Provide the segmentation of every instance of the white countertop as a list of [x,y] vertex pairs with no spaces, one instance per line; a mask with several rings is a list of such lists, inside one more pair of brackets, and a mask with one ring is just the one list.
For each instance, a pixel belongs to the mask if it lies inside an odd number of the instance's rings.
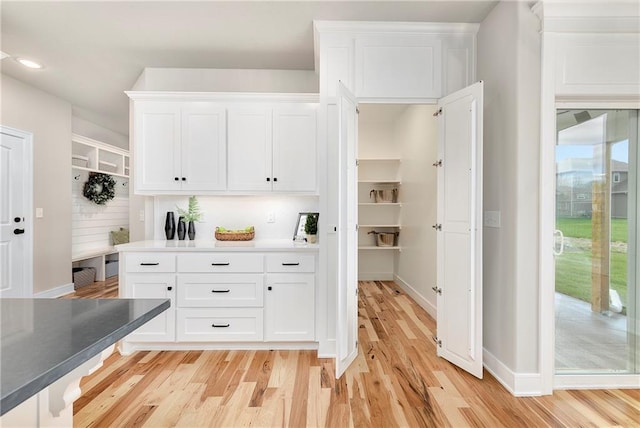
[[158,252],[205,252],[209,251],[228,252],[257,252],[282,251],[318,252],[319,244],[298,243],[290,239],[277,239],[259,240],[243,241],[191,240],[173,240],[169,241],[165,240],[158,240],[138,241],[115,246],[116,250],[122,252],[137,252],[141,251]]

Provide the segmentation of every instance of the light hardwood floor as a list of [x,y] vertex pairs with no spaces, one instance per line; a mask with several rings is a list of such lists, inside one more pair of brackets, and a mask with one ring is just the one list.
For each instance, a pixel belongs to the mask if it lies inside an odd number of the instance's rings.
[[412,427],[469,426],[494,427],[585,427],[640,426],[640,390],[558,391],[551,396],[530,398],[514,398],[487,372],[481,381],[437,357],[431,337],[435,327],[435,321],[392,282],[361,282],[359,306],[359,357],[342,378],[335,381],[333,360],[316,358],[316,351],[228,351],[138,352],[128,357],[113,354],[96,373],[83,379],[81,386],[83,394],[74,404],[74,427],[146,426],[223,427],[255,426],[260,427],[383,427],[406,426]]

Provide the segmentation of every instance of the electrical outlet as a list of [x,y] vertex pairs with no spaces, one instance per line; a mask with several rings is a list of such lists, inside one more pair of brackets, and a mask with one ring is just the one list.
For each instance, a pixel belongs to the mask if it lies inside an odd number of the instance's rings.
[[275,223],[276,219],[275,212],[269,212],[267,215],[267,223]]
[[35,217],[38,218],[42,218],[44,217],[43,208],[36,208],[35,211]]
[[145,222],[145,212],[144,210],[140,210],[139,213],[139,221],[143,222],[144,220]]

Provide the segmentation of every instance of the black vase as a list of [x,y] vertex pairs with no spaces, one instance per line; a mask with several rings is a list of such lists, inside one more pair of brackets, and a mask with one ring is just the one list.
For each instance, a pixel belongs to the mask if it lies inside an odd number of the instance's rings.
[[188,224],[188,236],[190,240],[194,240],[195,238],[196,231],[195,230],[195,225],[193,221],[189,221]]
[[186,226],[183,217],[179,217],[177,229],[178,237],[179,240],[183,240],[185,239],[186,231]]
[[166,217],[164,231],[165,229],[165,235],[167,240],[173,240],[175,236],[176,228],[174,213],[172,212],[167,212]]

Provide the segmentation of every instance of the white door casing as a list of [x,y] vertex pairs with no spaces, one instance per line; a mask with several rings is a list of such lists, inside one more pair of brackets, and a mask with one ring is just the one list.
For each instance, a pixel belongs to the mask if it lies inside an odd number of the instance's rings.
[[443,162],[438,169],[437,224],[437,354],[479,378],[483,375],[482,346],[482,160],[483,81],[481,81],[441,99],[438,104],[439,112],[438,159]]
[[32,293],[32,241],[33,237],[32,206],[32,134],[0,125],[1,140],[0,147],[0,297],[30,297]]
[[338,152],[339,160],[338,243],[338,273],[336,343],[336,378],[340,377],[357,356],[358,350],[357,344],[358,322],[357,272],[358,268],[357,249],[357,165],[356,161],[358,132],[357,103],[356,99],[342,83],[338,81]]

